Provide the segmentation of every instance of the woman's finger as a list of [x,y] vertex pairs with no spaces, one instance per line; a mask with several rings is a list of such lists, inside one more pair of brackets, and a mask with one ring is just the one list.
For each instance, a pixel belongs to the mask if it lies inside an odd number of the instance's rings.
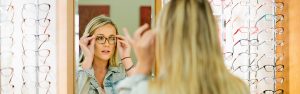
[[151,40],[153,36],[153,32],[150,30],[146,30],[148,31],[145,31],[142,37],[147,41],[150,41]]
[[80,40],[83,39],[87,38],[89,35],[90,34],[84,34],[80,39]]
[[118,45],[124,46],[123,45],[127,46],[130,45],[126,42],[122,40],[120,40],[117,42],[121,44]]
[[131,45],[133,42],[133,40],[129,34],[127,29],[125,28],[123,29],[125,36],[125,37],[128,41]]
[[96,37],[94,36],[90,36],[92,37],[88,37],[87,36],[86,41],[89,41],[93,39],[94,38]]
[[90,45],[92,46],[90,47],[94,47],[96,39],[93,37],[92,37]]
[[121,40],[125,40],[125,37],[120,35],[116,35],[117,39]]
[[144,25],[137,29],[134,35],[135,38],[140,38],[145,30],[149,28],[149,25],[148,24],[144,24]]

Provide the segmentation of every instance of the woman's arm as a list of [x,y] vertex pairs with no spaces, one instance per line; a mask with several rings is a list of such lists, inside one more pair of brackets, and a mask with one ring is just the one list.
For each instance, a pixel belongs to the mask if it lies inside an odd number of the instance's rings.
[[155,39],[156,33],[151,31],[152,30],[146,30],[150,27],[147,24],[137,29],[133,37],[130,37],[127,30],[125,28],[124,30],[126,38],[133,47],[138,60],[137,65],[132,72],[131,76],[128,77],[123,80],[118,84],[117,88],[117,92],[120,94],[147,94],[148,90],[148,77],[145,75],[148,75],[151,71],[152,65],[155,59],[154,57],[155,53],[154,54],[155,50],[154,48],[155,46]]
[[156,33],[148,29],[150,25],[146,24],[137,29],[132,38],[131,36],[130,36],[127,30],[128,29],[124,29],[125,34],[126,38],[132,46],[137,57],[138,62],[137,62],[135,70],[134,69],[133,74],[141,74],[148,75],[151,71],[152,65],[155,60],[155,39]]
[[134,65],[130,56],[131,48],[128,42],[125,38],[124,36],[119,35],[115,36],[117,37],[117,43],[118,49],[121,59],[122,64],[124,65],[125,69],[127,75],[130,76],[132,75],[135,69],[135,65]]
[[132,61],[131,57],[125,57],[121,59],[122,61],[123,66],[124,64],[126,74],[129,76],[131,76],[136,69],[135,66]]

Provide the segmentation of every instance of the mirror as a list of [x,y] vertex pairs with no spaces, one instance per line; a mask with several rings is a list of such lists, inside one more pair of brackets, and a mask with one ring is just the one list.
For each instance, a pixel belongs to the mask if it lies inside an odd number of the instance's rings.
[[[79,40],[83,35],[85,29],[88,23],[95,17],[100,15],[104,15],[108,17],[112,20],[116,27],[118,32],[120,35],[124,35],[123,30],[124,27],[126,27],[131,35],[138,27],[146,23],[150,24],[150,29],[153,25],[154,19],[154,12],[155,8],[153,7],[155,2],[154,0],[76,0],[75,9],[76,9],[75,16],[75,52],[76,62],[74,70],[76,79],[80,79],[80,75],[78,75],[79,65],[80,59],[81,49],[79,45]],[[130,56],[134,65],[137,61],[132,48]],[[117,62],[121,62],[121,57],[117,58]],[[75,85],[77,85],[77,81],[75,81]],[[73,89],[78,91],[78,88]],[[109,94],[109,91],[105,92]]]

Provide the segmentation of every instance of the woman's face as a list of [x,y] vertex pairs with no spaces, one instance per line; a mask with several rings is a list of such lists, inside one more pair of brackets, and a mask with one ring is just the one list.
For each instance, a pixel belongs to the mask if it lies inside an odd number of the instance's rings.
[[112,57],[114,52],[115,52],[116,42],[116,30],[114,26],[110,24],[106,24],[106,25],[100,27],[96,29],[93,35],[96,36],[95,51],[95,58],[97,58],[103,60],[108,60]]

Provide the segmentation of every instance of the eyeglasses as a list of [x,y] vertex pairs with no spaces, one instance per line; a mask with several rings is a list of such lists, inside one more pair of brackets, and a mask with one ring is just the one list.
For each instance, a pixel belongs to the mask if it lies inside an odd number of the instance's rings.
[[[48,28],[51,21],[50,19],[44,19],[46,18],[35,20],[37,19],[26,18],[28,19],[23,19],[22,25],[21,30],[22,28],[22,33],[25,34],[37,34],[37,32],[35,31],[39,31],[38,35],[39,34],[45,34]],[[34,30],[38,28],[32,28],[34,27],[38,27],[39,30],[38,30]]]
[[264,66],[259,68],[258,70],[264,69],[266,72],[283,72],[284,68],[284,65],[283,64],[279,64],[279,65],[274,66],[276,65],[264,65]]
[[50,35],[48,34],[26,34],[23,36],[22,43],[23,49],[35,48],[39,49],[42,45],[44,43],[49,39]]
[[8,37],[12,36],[12,35],[14,31],[14,23],[10,21],[6,21],[4,22],[0,22],[0,27],[1,37]]
[[264,89],[263,94],[284,94],[284,90],[283,89],[279,89],[277,90],[273,91],[275,90],[265,90]]
[[[246,55],[250,60],[251,64],[250,62],[250,66],[255,60],[256,57],[257,59],[258,55],[257,53],[250,53],[250,54],[246,52],[242,52],[241,54],[240,52],[236,58],[235,57],[231,66],[231,70],[236,70],[236,68],[234,68],[234,64],[235,64],[238,58],[243,58],[242,55]],[[238,68],[237,67],[237,69],[238,69]]]
[[245,55],[251,59],[252,59],[254,60],[251,60],[250,66],[255,60],[255,58],[259,57],[258,56],[258,53],[251,53],[245,52],[241,52],[240,54],[239,52],[237,58],[243,56],[241,55]]
[[39,62],[42,62],[40,63],[45,64],[47,59],[48,59],[49,56],[51,51],[48,49],[44,49],[34,50],[26,49],[28,50],[24,50],[23,53],[23,63],[24,65],[30,62],[35,63],[33,62],[38,62],[34,60],[39,59],[38,63]]
[[23,72],[28,73],[37,73],[35,72],[48,73],[50,71],[51,67],[48,65],[42,65],[38,66],[23,66]]
[[51,68],[51,66],[47,65],[34,66],[32,65],[25,65],[27,66],[23,66],[22,75],[22,77],[23,81],[27,81],[24,79],[27,78],[33,77],[36,78],[33,76],[38,76],[36,75],[32,75],[32,73],[40,73],[44,74],[44,75],[40,77],[43,77],[38,79],[42,79],[46,80],[48,76],[49,72]]
[[[51,86],[51,82],[49,81],[44,80],[46,81],[35,82],[31,81],[27,81],[23,82],[23,86],[22,90],[23,94],[25,92],[29,93],[30,92],[35,91],[35,89],[39,89],[37,88],[42,89],[47,93],[41,93],[42,94],[48,94],[50,86]],[[40,94],[40,91],[39,93]]]
[[[42,16],[37,18],[47,18],[47,16],[48,16],[51,5],[46,3],[37,4],[31,3],[27,3],[29,4],[24,4],[22,10],[22,15],[23,19],[25,18],[29,18],[38,16]],[[41,13],[45,13],[44,14],[40,14]],[[40,13],[38,14],[36,13]],[[35,19],[34,17],[33,19]]]
[[4,67],[6,68],[2,68],[0,69],[1,73],[1,76],[9,77],[12,76],[13,72],[14,71],[12,67]]
[[251,40],[247,39],[241,39],[235,43],[234,46],[238,44],[240,44],[242,46],[247,46],[251,45],[258,46],[259,44],[259,40],[257,39],[249,39]]
[[0,13],[1,17],[0,19],[1,23],[3,21],[11,21],[12,23],[14,16],[14,6],[10,5],[0,5]]
[[279,84],[283,84],[284,80],[284,78],[282,77],[275,77],[277,78],[271,77],[265,77],[259,80],[257,79],[247,79],[243,81],[245,81],[249,84],[250,84],[251,87],[252,85],[256,86],[260,83],[263,82],[267,84],[276,84],[274,83]]
[[[7,81],[6,82],[10,83],[12,79],[13,73],[14,73],[14,69],[12,67],[4,67],[4,68],[2,68],[0,70],[1,71],[1,77],[3,76],[3,78],[1,78],[1,81],[3,81],[4,77],[7,78]],[[3,82],[2,83],[3,83]]]
[[226,8],[232,4],[233,4],[232,0],[211,0],[210,3],[214,6],[223,6],[223,8]]
[[[268,40],[262,41],[264,42],[259,43],[259,45],[265,44],[266,45],[270,45],[283,46],[284,44],[284,40],[279,40],[273,41],[273,39],[269,40],[268,42]],[[257,45],[256,44],[256,46],[257,46]]]
[[[234,37],[236,34],[240,32],[242,33],[251,33],[252,36],[254,34],[258,32],[259,29],[257,27],[240,27],[234,32],[233,37]],[[234,38],[233,39],[234,39]]]
[[271,34],[269,33],[273,33],[281,35],[284,33],[284,28],[282,27],[278,27],[274,28],[269,28],[263,29],[258,32],[258,37],[260,34],[261,33],[265,32]]
[[255,27],[257,27],[259,23],[264,22],[264,21],[267,22],[273,22],[273,20],[276,24],[277,23],[284,20],[284,15],[280,14],[275,15],[271,14],[266,14],[264,15],[257,20],[255,24]]
[[23,54],[24,55],[27,57],[34,57],[38,56],[43,57],[48,57],[50,53],[50,50],[48,49],[44,49],[34,50],[30,50],[28,49],[24,51]]
[[96,37],[97,42],[101,44],[105,44],[106,40],[107,40],[109,44],[113,45],[116,44],[116,37],[115,36],[111,36],[107,38],[105,37],[103,36],[105,35],[101,35]]
[[241,65],[243,66],[239,66],[235,69],[233,69],[234,72],[238,70],[240,70],[242,72],[249,72],[250,70],[253,71],[257,71],[259,69],[258,66],[259,65],[249,65],[251,66],[245,65]]

